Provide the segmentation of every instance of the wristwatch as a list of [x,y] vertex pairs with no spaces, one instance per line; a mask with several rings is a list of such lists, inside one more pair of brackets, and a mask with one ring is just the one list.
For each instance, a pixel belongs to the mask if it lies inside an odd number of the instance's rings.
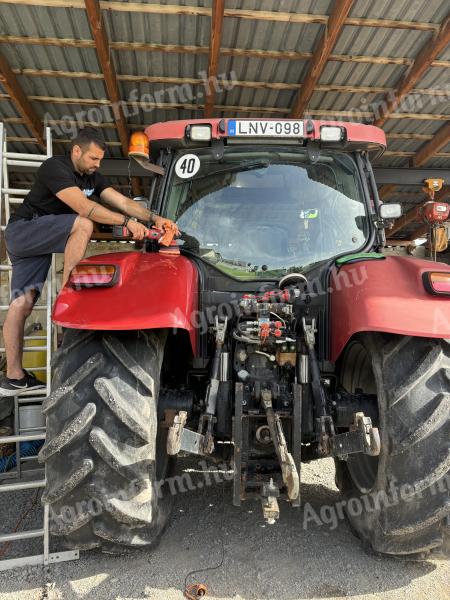
[[137,222],[138,222],[138,219],[134,217],[126,216],[125,215],[124,221],[122,225],[123,227],[127,227],[128,224],[130,220]]

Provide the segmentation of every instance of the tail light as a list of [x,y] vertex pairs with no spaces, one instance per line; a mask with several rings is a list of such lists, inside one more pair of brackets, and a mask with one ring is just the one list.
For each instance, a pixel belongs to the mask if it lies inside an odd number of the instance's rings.
[[112,287],[117,281],[119,272],[117,267],[113,265],[82,264],[74,268],[69,276],[68,285],[74,288],[103,287]]
[[428,292],[434,295],[446,295],[450,296],[450,272],[425,272],[423,275],[423,282],[425,287]]

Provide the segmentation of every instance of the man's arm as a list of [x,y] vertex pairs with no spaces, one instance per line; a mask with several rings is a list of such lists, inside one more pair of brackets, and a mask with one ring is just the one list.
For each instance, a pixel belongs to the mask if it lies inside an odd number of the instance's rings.
[[[81,191],[78,187],[70,187],[59,191],[56,196],[81,216],[102,224],[115,225],[123,225],[125,217],[121,214],[110,210],[93,201],[89,200]],[[133,239],[137,239],[142,240],[149,230],[140,223],[130,221],[126,226],[133,235]]]
[[100,199],[115,208],[116,208],[128,216],[136,218],[147,223],[152,222],[157,227],[161,229],[170,228],[175,228],[175,235],[179,235],[178,227],[170,220],[159,216],[144,207],[137,202],[125,196],[111,187],[108,187],[101,192]]
[[153,221],[154,214],[149,210],[144,207],[137,202],[129,198],[117,191],[112,187],[108,187],[101,192],[100,199],[109,205],[129,216],[134,217],[142,221],[148,222]]

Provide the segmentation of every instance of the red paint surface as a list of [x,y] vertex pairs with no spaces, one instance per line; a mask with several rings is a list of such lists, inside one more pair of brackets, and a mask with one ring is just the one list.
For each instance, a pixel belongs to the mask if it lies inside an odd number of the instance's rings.
[[[375,126],[341,121],[331,121],[311,120],[314,124],[314,131],[310,134],[306,134],[306,125],[305,128],[305,138],[316,140],[320,139],[320,127],[324,125],[341,126],[346,128],[348,142],[360,143],[363,148],[369,144],[378,146],[385,150],[386,144],[386,137],[383,130]],[[228,124],[229,119],[223,119],[226,123],[225,128],[225,133],[219,133],[219,123],[222,119],[192,119],[188,120],[171,121],[153,124],[146,128],[145,132],[150,142],[158,140],[180,140],[185,138],[186,125],[199,124],[210,124],[212,128],[212,136],[214,139],[227,138]],[[287,120],[285,119],[257,119],[260,120]],[[257,120],[255,119],[238,119],[234,118],[231,120]],[[280,142],[284,139],[280,136]]]
[[330,281],[330,299],[331,361],[336,360],[353,334],[372,331],[436,338],[450,338],[450,298],[433,296],[425,290],[421,275],[427,271],[436,271],[450,273],[450,265],[405,257],[388,257],[384,260],[366,261],[344,266],[338,271],[334,268]]
[[129,330],[163,328],[180,328],[188,331],[194,353],[197,346],[197,338],[194,326],[196,312],[198,308],[198,275],[193,263],[183,256],[164,255],[156,253],[126,252],[100,255],[83,260],[80,264],[113,264],[119,266],[120,272],[117,284],[109,288],[85,288],[78,290],[65,286],[57,297],[53,310],[53,322],[67,328],[98,330]]

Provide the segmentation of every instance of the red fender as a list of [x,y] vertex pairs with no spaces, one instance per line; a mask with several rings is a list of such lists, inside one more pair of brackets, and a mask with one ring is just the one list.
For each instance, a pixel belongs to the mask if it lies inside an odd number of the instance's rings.
[[360,332],[375,331],[422,337],[443,338],[450,338],[450,298],[433,296],[425,290],[421,275],[427,271],[450,272],[450,265],[406,257],[387,257],[383,260],[365,261],[344,266],[338,270],[335,266],[331,274],[329,290],[330,296],[331,360],[335,362],[353,334]]
[[183,256],[173,256],[154,253],[124,252],[98,255],[83,260],[81,264],[103,264],[116,265],[119,269],[119,277],[117,283],[111,287],[86,288],[76,289],[66,286],[62,289],[55,302],[52,318],[56,324],[68,328],[98,330],[130,330],[164,328],[178,328],[188,330],[194,354],[197,346],[197,339],[195,325],[198,306],[198,273],[193,263]]

